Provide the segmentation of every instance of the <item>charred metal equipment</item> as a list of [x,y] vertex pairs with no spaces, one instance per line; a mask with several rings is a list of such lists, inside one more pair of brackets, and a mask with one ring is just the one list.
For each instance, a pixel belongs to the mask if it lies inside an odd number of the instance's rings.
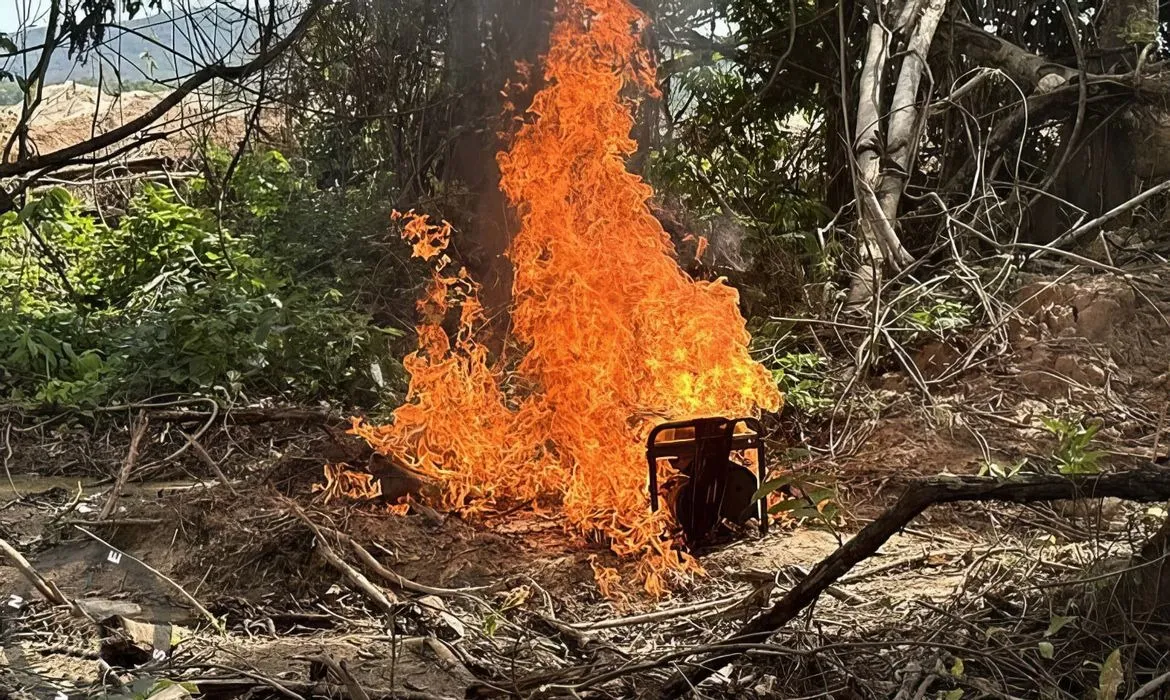
[[[678,474],[664,485],[664,496],[669,509],[682,530],[686,546],[692,550],[708,542],[724,519],[740,525],[757,516],[761,534],[766,534],[768,525],[765,498],[753,503],[752,498],[765,478],[765,452],[762,427],[757,419],[749,417],[730,419],[719,416],[660,424],[648,435],[646,451],[649,469],[649,490],[652,511],[659,509],[659,460],[669,460]],[[756,473],[733,457],[737,454],[746,456],[753,452],[755,456]]]

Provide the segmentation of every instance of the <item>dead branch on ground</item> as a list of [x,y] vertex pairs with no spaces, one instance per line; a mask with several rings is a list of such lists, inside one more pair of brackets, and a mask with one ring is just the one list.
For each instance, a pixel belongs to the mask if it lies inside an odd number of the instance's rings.
[[[747,645],[764,643],[783,626],[816,600],[823,592],[857,564],[871,556],[891,537],[932,505],[970,501],[980,502],[995,501],[1017,503],[1109,497],[1148,503],[1170,500],[1170,468],[1150,467],[1101,475],[1067,476],[1052,474],[1028,474],[1006,479],[971,476],[940,476],[912,481],[898,502],[819,564],[769,610],[750,621],[721,645]],[[678,698],[740,656],[744,651],[709,656],[692,663],[690,671],[673,675],[660,690],[659,698]]]
[[68,599],[53,582],[45,578],[35,570],[25,557],[4,539],[0,537],[0,551],[6,555],[13,565],[37,590],[45,599],[54,604],[71,608],[74,612],[80,614],[81,609],[73,602]]
[[126,458],[113,486],[108,499],[99,514],[98,520],[107,520],[114,513],[122,491],[128,479],[138,460],[140,442],[149,425],[149,420],[144,411],[139,411],[132,433],[131,439]]
[[330,565],[343,575],[385,613],[392,616],[398,613],[399,601],[394,594],[375,585],[364,575],[345,562],[330,546],[321,530],[297,504],[285,498],[282,504],[309,528],[316,539],[318,550]]

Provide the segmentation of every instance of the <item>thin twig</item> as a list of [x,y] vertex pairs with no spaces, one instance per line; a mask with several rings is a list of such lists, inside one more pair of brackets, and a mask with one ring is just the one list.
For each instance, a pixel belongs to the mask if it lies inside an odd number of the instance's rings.
[[218,618],[174,580],[137,558],[123,551],[118,549],[108,542],[82,527],[75,524],[74,528],[123,557],[132,560],[157,577],[168,584],[174,589],[196,609],[200,614],[204,616],[215,629],[222,634],[226,633],[223,621]]
[[128,479],[138,460],[139,452],[139,445],[149,425],[149,421],[144,411],[139,411],[138,416],[132,429],[132,434],[128,452],[108,499],[99,514],[99,520],[106,520],[114,513],[117,503]]
[[199,459],[201,461],[212,470],[221,483],[230,490],[232,494],[238,496],[239,492],[235,488],[233,484],[229,481],[219,465],[193,437],[184,432],[180,431],[180,433],[189,444],[191,448]]

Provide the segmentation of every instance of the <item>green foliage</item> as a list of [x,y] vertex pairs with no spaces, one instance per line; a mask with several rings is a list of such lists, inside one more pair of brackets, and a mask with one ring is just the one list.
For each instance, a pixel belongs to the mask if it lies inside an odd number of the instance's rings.
[[971,326],[972,310],[968,305],[952,300],[933,298],[908,314],[908,318],[913,326],[925,332],[940,336],[946,336],[949,332]]
[[752,498],[753,504],[780,490],[796,490],[799,494],[779,501],[769,508],[769,513],[774,514],[785,512],[797,519],[830,528],[835,524],[839,513],[837,492],[835,486],[824,483],[829,480],[823,476],[789,474],[771,479],[762,484]]
[[403,333],[375,328],[368,316],[354,310],[358,273],[351,268],[348,286],[335,273],[351,261],[336,262],[326,230],[345,223],[328,196],[311,190],[279,154],[269,153],[243,159],[232,180],[233,196],[218,219],[209,181],[198,181],[182,192],[147,184],[132,197],[121,220],[107,223],[90,214],[65,189],[52,189],[0,220],[0,389],[8,398],[42,404],[76,405],[176,391],[216,391],[230,395],[252,392],[301,399],[380,392],[386,376],[391,389],[400,388],[401,367],[385,365],[386,342]]
[[1105,453],[1087,449],[1102,426],[1097,422],[1086,427],[1080,419],[1065,419],[1044,417],[1041,420],[1046,430],[1057,438],[1058,443],[1053,456],[1061,474],[1091,474],[1099,471],[1098,461]]
[[802,412],[813,415],[831,407],[833,403],[826,386],[826,359],[817,353],[785,353],[776,359],[772,371],[773,377],[784,393],[786,402]]
[[1022,459],[1010,465],[1004,465],[994,461],[985,461],[980,465],[979,476],[991,476],[998,479],[1009,479],[1021,473],[1027,465],[1027,459]]
[[808,351],[795,344],[790,333],[792,327],[783,321],[769,320],[762,323],[753,323],[751,328],[753,348],[753,356],[771,371],[774,381],[784,394],[786,410],[794,410],[809,416],[815,416],[831,408],[834,403],[827,359],[818,353]]

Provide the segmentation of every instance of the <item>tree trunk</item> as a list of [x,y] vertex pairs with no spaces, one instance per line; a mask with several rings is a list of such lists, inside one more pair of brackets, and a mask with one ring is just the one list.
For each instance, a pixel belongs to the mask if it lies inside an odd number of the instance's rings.
[[[452,144],[443,172],[443,180],[456,191],[463,190],[467,198],[462,209],[468,215],[457,223],[465,235],[459,241],[464,264],[481,287],[480,297],[488,317],[506,325],[511,296],[512,266],[504,256],[515,228],[506,199],[499,188],[500,173],[495,156],[506,146],[496,132],[504,107],[501,93],[508,81],[518,79],[518,62],[536,66],[547,45],[552,9],[552,0],[462,0],[453,4],[450,34],[452,86],[455,92],[457,122],[450,125]],[[530,99],[536,86],[531,84],[520,97]],[[513,104],[517,113],[527,108],[526,104]],[[540,75],[539,70],[533,70],[532,79]]]
[[[1024,239],[1044,243],[1052,241],[1076,225],[1081,217],[1094,218],[1132,198],[1139,190],[1136,154],[1142,150],[1143,133],[1136,118],[1138,108],[1130,108],[1118,113],[1087,113],[1086,122],[1078,129],[1081,135],[1088,134],[1081,143],[1072,143],[1073,152],[1054,179],[1051,197],[1041,198],[1033,209],[1031,230]],[[1105,7],[1099,40],[1100,57],[1087,62],[1085,70],[1096,73],[1114,72],[1117,63],[1124,63],[1126,70],[1132,70],[1143,47],[1157,41],[1158,4],[1156,0],[1111,0]],[[1060,140],[1062,148],[1068,148],[1078,127],[1070,121],[1063,126]],[[1126,226],[1133,217],[1127,213],[1115,220],[1114,225]],[[1048,167],[1061,167],[1059,158]]]
[[860,79],[854,152],[856,158],[855,191],[859,212],[863,264],[856,274],[850,297],[855,302],[871,298],[879,288],[883,266],[899,271],[914,260],[903,246],[896,230],[898,210],[922,131],[918,104],[920,83],[926,70],[927,54],[946,6],[946,0],[908,0],[896,13],[896,21],[889,23],[896,33],[910,38],[899,53],[902,57],[893,94],[887,111],[882,96],[886,65],[890,54],[891,30],[877,16],[871,20],[866,55]]

